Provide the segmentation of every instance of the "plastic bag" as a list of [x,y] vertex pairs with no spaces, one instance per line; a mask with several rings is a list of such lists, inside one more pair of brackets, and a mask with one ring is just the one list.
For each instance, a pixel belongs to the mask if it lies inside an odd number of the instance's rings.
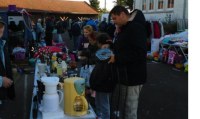
[[85,80],[85,82],[86,86],[90,87],[89,82],[90,77],[91,73],[94,68],[94,65],[86,65],[82,67],[81,66],[80,73],[80,77],[84,78]]

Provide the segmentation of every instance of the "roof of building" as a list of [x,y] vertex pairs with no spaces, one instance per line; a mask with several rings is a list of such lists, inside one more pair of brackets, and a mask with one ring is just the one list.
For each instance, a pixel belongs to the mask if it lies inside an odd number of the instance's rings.
[[16,5],[17,8],[22,8],[34,11],[43,11],[51,13],[52,12],[62,13],[79,14],[98,14],[98,12],[90,6],[87,2],[83,1],[74,1],[56,0],[2,0],[0,3],[0,8],[6,8],[10,5]]

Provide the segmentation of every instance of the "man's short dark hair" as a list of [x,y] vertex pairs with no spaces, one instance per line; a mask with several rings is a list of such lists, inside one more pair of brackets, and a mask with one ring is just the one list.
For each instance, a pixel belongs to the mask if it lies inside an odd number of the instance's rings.
[[127,9],[123,6],[119,5],[118,5],[113,8],[112,9],[110,12],[110,16],[112,14],[117,15],[121,15],[119,14],[123,12],[127,15],[129,15],[129,13]]

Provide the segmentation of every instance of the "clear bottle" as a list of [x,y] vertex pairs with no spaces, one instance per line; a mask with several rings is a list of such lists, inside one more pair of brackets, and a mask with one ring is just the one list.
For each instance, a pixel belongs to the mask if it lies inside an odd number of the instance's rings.
[[57,74],[58,76],[62,76],[63,73],[61,64],[58,64],[56,68],[57,70]]

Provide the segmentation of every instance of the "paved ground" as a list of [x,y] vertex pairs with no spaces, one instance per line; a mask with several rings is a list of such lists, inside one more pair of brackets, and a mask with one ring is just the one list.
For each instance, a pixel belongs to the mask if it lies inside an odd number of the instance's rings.
[[[139,106],[138,115],[138,119],[188,119],[188,74],[182,71],[173,70],[173,67],[169,65],[161,63],[153,63],[149,62],[148,65],[148,81],[146,85],[144,85],[141,95]],[[17,96],[15,101],[11,102],[7,102],[4,106],[0,108],[0,119],[28,119],[29,117],[31,101],[32,92],[33,84],[33,74],[29,73],[30,74],[23,74],[21,75],[15,72],[16,92]],[[32,67],[30,71],[34,69]]]
[[154,64],[156,63],[148,63],[148,81],[146,85],[144,85],[141,95],[139,106],[138,114],[138,119],[188,119],[188,74],[182,71],[173,70],[173,67],[167,64],[160,63]]
[[16,99],[13,101],[8,101],[2,106],[0,106],[0,119],[28,119],[29,117],[31,102],[32,95],[33,83],[33,74],[29,72],[34,71],[33,70],[33,68],[25,68],[30,71],[28,72],[30,73],[26,74],[21,74],[17,73],[16,69],[13,69],[14,75],[15,83]]

